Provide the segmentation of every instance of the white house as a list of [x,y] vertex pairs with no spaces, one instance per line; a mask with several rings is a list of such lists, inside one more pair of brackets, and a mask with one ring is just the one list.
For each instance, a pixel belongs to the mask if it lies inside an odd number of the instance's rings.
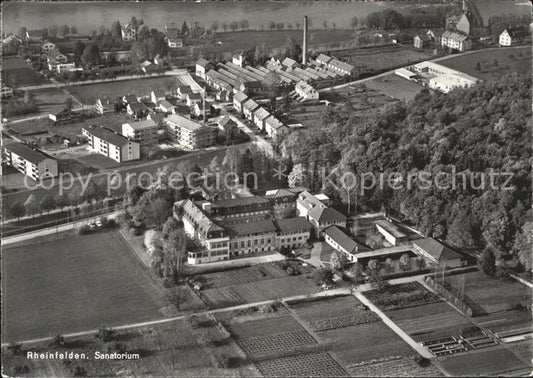
[[52,50],[54,50],[56,49],[56,45],[54,43],[47,41],[41,46],[41,51],[45,53],[47,53]]
[[140,159],[140,146],[138,142],[133,141],[106,128],[95,126],[90,126],[82,128],[82,134],[87,137],[90,149],[93,151],[108,157],[118,162],[122,162]]
[[299,81],[295,86],[295,92],[304,100],[318,100],[319,98],[319,94],[317,90],[310,85],[304,81]]
[[266,123],[265,123],[267,118],[271,116],[269,112],[265,109],[262,107],[258,107],[253,113],[253,121],[256,126],[257,127],[264,132]]
[[160,100],[158,103],[158,104],[157,108],[163,112],[167,113],[171,113],[175,114],[176,113],[176,109],[174,105],[172,105],[169,101],[165,100]]
[[243,109],[242,108],[243,103],[248,100],[248,96],[243,92],[240,92],[240,91],[236,93],[233,98],[233,106],[236,111],[240,113],[242,113]]
[[240,67],[243,67],[244,65],[244,56],[241,52],[240,54],[236,54],[232,56],[232,63]]
[[161,101],[166,99],[166,95],[164,91],[160,89],[158,89],[151,92],[151,102],[155,104],[159,103]]
[[471,49],[472,43],[468,35],[455,31],[447,30],[442,34],[441,39],[441,46],[444,47],[462,52],[466,51]]
[[14,142],[16,143],[9,143],[3,147],[3,161],[7,163],[25,175],[36,181],[49,177],[54,177],[58,175],[58,165],[56,160],[50,156],[38,150],[32,148],[22,143]]
[[271,115],[271,116],[266,119],[265,122],[265,130],[268,136],[274,139],[276,139],[285,134],[289,132],[289,127],[284,124],[275,117]]
[[242,104],[243,112],[245,118],[251,121],[253,120],[253,113],[259,106],[259,104],[252,99],[248,99]]
[[199,59],[196,63],[195,70],[196,77],[197,76],[205,80],[206,80],[206,74],[209,70],[213,68],[212,64],[208,61],[207,60],[202,58],[203,59]]
[[526,33],[524,31],[520,30],[516,30],[509,28],[507,28],[500,34],[499,39],[499,45],[507,47],[515,45],[521,42],[521,40],[525,37]]

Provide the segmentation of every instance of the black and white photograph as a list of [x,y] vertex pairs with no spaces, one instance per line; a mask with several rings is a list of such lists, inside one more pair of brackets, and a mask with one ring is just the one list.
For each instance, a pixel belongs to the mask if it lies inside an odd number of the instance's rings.
[[512,377],[533,375],[532,32],[532,2],[525,0],[239,0],[119,1],[6,0],[1,3],[0,123],[1,135],[1,377]]

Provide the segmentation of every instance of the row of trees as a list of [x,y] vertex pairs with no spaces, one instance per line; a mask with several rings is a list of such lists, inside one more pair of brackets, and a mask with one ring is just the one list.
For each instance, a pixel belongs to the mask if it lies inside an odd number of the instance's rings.
[[[293,133],[286,137],[280,147],[281,160],[292,170],[288,180],[291,185],[303,185],[314,191],[325,191],[347,204],[381,209],[415,226],[425,234],[444,239],[460,248],[474,247],[491,250],[497,261],[515,257],[522,263],[528,261],[527,252],[519,247],[529,240],[523,229],[531,204],[530,190],[531,168],[528,162],[531,158],[531,149],[529,144],[531,115],[529,75],[510,74],[500,78],[486,81],[470,88],[459,88],[445,94],[423,90],[412,102],[389,105],[375,117],[358,117],[349,104],[335,109],[327,108],[322,117],[323,127]],[[349,172],[359,179],[364,174],[387,177],[394,173],[403,177],[402,185],[375,185],[361,193],[362,182],[342,187],[340,176]],[[429,174],[434,180],[438,172],[455,178],[455,184],[447,189],[439,189],[433,181],[429,188],[422,187],[419,181],[409,186],[404,179],[409,175]],[[338,186],[323,184],[321,170],[327,173],[338,172],[329,178]],[[509,175],[495,177],[496,188],[490,187],[491,171]],[[502,189],[503,184],[509,176],[511,190]]]
[[[414,28],[441,28],[445,26],[447,14],[454,8],[452,7],[443,7],[429,6],[431,7],[415,8],[408,13],[401,13],[391,9],[386,9],[374,12],[368,14],[364,20],[365,26],[371,29],[384,29],[389,30],[393,29]],[[352,18],[352,26],[353,28],[357,27],[357,20],[355,23],[355,27],[353,24],[354,20]]]

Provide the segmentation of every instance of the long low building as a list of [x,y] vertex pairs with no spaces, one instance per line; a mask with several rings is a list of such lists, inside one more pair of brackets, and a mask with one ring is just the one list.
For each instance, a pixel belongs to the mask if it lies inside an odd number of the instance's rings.
[[5,145],[3,148],[3,160],[25,175],[37,181],[50,177],[56,177],[58,174],[58,165],[56,160],[48,155],[38,150],[34,149],[22,143],[15,142]]
[[104,127],[93,126],[82,128],[82,134],[87,138],[91,150],[110,158],[120,163],[121,162],[136,160],[140,158],[140,147],[139,143],[131,140]]

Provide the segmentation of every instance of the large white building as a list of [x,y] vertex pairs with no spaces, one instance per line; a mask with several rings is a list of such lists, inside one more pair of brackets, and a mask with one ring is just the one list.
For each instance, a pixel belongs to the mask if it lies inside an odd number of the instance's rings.
[[412,66],[415,73],[420,73],[421,77],[426,77],[430,88],[446,93],[457,87],[468,87],[477,83],[479,79],[464,73],[430,61],[426,61]]
[[110,158],[118,162],[122,162],[140,159],[140,147],[139,143],[131,140],[121,135],[115,133],[111,130],[103,127],[93,126],[90,126],[82,128],[82,133],[88,140],[89,146],[91,150]]
[[154,121],[150,120],[144,120],[140,121],[122,124],[122,135],[132,141],[138,142],[142,150],[147,150],[157,145],[158,139],[158,125]]
[[137,30],[135,26],[130,22],[121,28],[121,35],[123,40],[126,41],[135,41],[137,38]]
[[32,148],[22,143],[15,142],[7,144],[3,148],[3,160],[25,175],[36,181],[50,177],[54,177],[58,175],[58,166],[57,161],[48,155],[38,150]]
[[190,119],[180,115],[172,114],[165,118],[164,122],[167,126],[168,132],[172,140],[178,142],[181,146],[192,150],[206,148],[211,146],[215,143],[217,130],[216,128],[202,125]]

